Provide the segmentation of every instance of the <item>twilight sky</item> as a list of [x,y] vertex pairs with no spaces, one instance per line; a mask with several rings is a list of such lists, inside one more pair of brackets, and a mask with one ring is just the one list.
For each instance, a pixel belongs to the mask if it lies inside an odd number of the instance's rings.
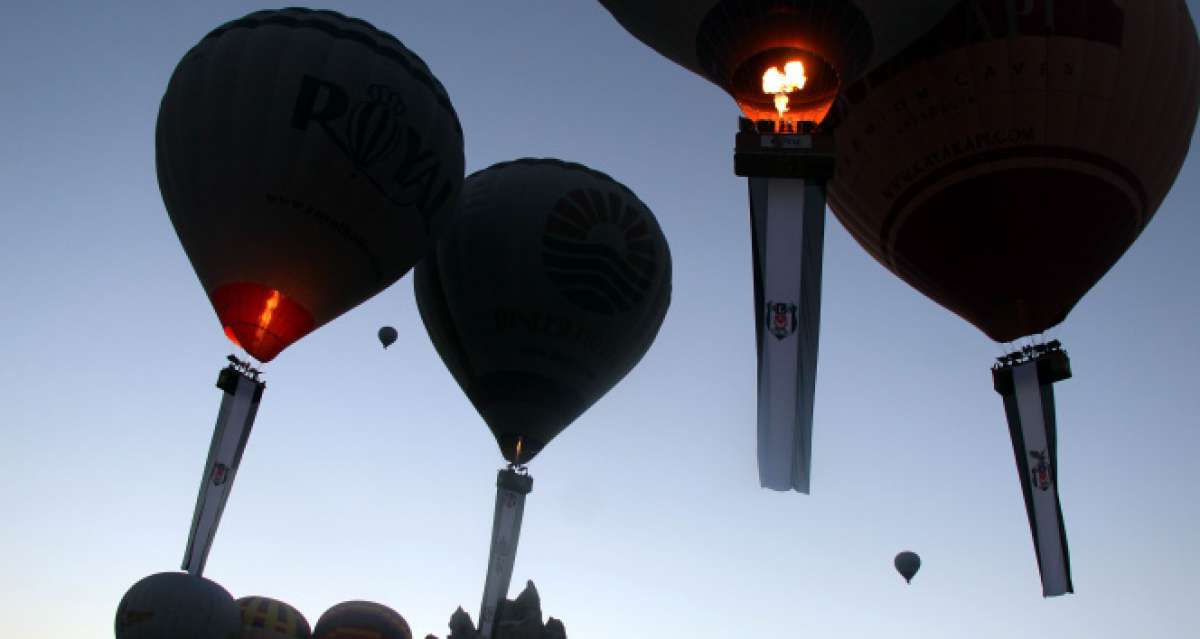
[[[811,496],[760,490],[755,469],[755,368],[750,244],[745,181],[731,173],[737,107],[724,93],[637,43],[594,0],[375,1],[327,4],[391,32],[425,60],[447,88],[465,129],[467,172],[524,155],[584,162],[626,184],[656,213],[670,244],[675,267],[673,303],[656,343],[634,371],[536,458],[512,594],[530,577],[541,590],[544,612],[563,619],[571,637],[1181,637],[1197,630],[1194,577],[1200,570],[1196,459],[1200,457],[1200,393],[1196,392],[1200,171],[1197,144],[1158,216],[1123,259],[1053,332],[1071,354],[1075,377],[1057,386],[1061,493],[1077,594],[1044,601],[1003,413],[987,369],[1001,349],[974,328],[910,289],[867,255],[831,217],[826,232],[825,278]],[[7,2],[0,26],[0,192],[5,195],[0,250],[2,446],[6,489],[0,495],[0,573],[8,576],[0,612],[7,635],[26,637],[108,637],[122,592],[144,575],[178,568],[220,395],[215,378],[230,348],[165,215],[155,178],[153,132],[159,101],[178,58],[210,29],[262,6],[230,1],[92,2]],[[266,367],[267,391],[206,572],[236,597],[259,593],[295,604],[312,623],[335,602],[361,598],[385,602],[406,616],[416,634],[443,634],[456,605],[478,614],[500,454],[425,336],[407,278],[292,347]],[[920,552],[925,565],[910,587],[893,572],[891,558],[902,548]],[[397,326],[400,340],[384,353],[374,338],[381,324]]]

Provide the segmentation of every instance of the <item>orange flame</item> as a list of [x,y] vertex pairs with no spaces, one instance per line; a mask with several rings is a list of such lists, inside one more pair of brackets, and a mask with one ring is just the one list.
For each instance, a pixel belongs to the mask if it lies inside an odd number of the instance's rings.
[[259,318],[259,325],[257,339],[261,340],[266,330],[269,326],[273,315],[280,302],[281,295],[279,291],[273,291],[271,295],[266,301],[264,309]]
[[783,119],[783,114],[788,111],[789,93],[798,90],[803,89],[807,81],[803,64],[799,61],[789,61],[784,66],[784,70],[781,74],[778,67],[772,66],[763,73],[762,86],[763,93],[774,94],[774,100],[775,106],[781,120]]
[[519,464],[522,451],[523,443],[523,436],[519,436],[516,444],[514,458],[514,463]]

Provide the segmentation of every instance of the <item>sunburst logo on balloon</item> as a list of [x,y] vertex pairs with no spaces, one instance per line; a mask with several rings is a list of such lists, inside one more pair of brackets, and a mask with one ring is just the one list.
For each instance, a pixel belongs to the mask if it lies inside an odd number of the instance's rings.
[[570,192],[558,201],[547,221],[542,242],[542,258],[549,278],[569,301],[583,310],[606,315],[629,311],[644,300],[654,281],[659,253],[650,224],[644,213],[615,193],[592,189],[578,189]]

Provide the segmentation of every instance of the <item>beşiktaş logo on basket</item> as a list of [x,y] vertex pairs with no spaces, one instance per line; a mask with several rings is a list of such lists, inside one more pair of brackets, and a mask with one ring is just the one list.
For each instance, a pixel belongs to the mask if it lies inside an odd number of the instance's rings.
[[[453,192],[452,182],[442,176],[441,162],[432,150],[426,146],[420,132],[405,119],[408,105],[398,91],[381,84],[372,84],[367,88],[365,99],[352,103],[348,92],[338,84],[304,74],[291,119],[291,127],[305,131],[313,123],[322,129],[351,162],[357,175],[363,176],[392,203],[404,207],[418,207],[428,232],[431,218]],[[400,154],[393,167],[377,168],[382,161],[394,155],[398,149]]]
[[793,303],[783,303],[768,301],[766,304],[767,328],[777,339],[782,340],[795,332],[798,326],[797,313],[797,305]]
[[1027,453],[1037,463],[1030,466],[1031,481],[1032,485],[1043,491],[1047,491],[1050,487],[1051,483],[1051,469],[1047,454],[1045,450],[1039,451],[1031,451]]
[[659,250],[649,223],[644,214],[616,193],[592,189],[579,189],[566,194],[556,204],[546,223],[542,244],[543,263],[550,279],[570,302],[583,310],[606,315],[628,311],[643,301],[655,280]]
[[214,486],[219,486],[225,483],[228,477],[228,467],[224,464],[219,463],[214,466],[211,476],[211,480]]

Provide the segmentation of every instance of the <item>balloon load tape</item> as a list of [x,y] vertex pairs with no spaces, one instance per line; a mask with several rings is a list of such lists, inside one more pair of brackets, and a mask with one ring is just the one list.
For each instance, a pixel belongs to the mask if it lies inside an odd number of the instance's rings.
[[778,132],[774,122],[765,120],[756,122],[740,117],[739,131],[735,137],[734,174],[745,177],[792,178],[811,179],[828,179],[833,177],[835,164],[834,134],[818,129],[812,122],[803,122]]
[[265,384],[261,379],[261,371],[251,366],[248,362],[240,360],[233,355],[228,355],[227,359],[231,363],[220,371],[216,385],[220,389],[229,394],[236,394],[239,377],[245,377],[257,385],[254,396],[252,401],[256,402],[260,400]]
[[533,478],[528,473],[526,467],[522,466],[511,465],[507,468],[499,471],[497,478],[497,488],[514,492],[522,495],[526,495],[530,493],[532,489]]

